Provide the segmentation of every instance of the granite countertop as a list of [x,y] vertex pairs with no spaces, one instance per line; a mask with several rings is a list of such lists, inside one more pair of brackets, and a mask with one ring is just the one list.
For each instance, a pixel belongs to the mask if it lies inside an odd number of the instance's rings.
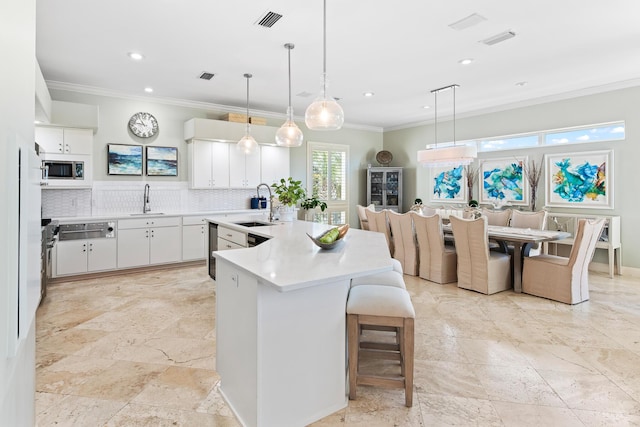
[[237,216],[230,222],[228,218],[217,216],[206,219],[210,222],[271,239],[255,247],[213,252],[216,258],[228,261],[245,271],[257,277],[260,283],[273,287],[282,292],[292,291],[348,278],[352,278],[392,270],[392,262],[384,234],[354,229],[350,229],[339,245],[331,250],[323,250],[316,246],[306,234],[317,236],[332,226],[305,221],[277,222],[273,225],[257,227],[245,227],[233,223],[256,218]]

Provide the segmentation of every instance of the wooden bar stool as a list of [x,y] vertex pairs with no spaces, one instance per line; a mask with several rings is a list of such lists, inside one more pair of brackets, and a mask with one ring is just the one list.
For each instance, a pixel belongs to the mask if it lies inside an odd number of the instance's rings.
[[[415,312],[408,292],[400,287],[373,285],[361,285],[351,288],[347,304],[347,323],[349,363],[349,399],[354,400],[356,396],[356,389],[358,385],[365,385],[404,388],[405,392],[405,405],[411,408],[413,400],[414,342],[414,326]],[[399,360],[400,375],[380,375],[364,374],[359,372],[359,359],[361,355],[379,359]],[[395,331],[396,335],[396,343],[386,343],[363,341],[362,328],[383,329]]]

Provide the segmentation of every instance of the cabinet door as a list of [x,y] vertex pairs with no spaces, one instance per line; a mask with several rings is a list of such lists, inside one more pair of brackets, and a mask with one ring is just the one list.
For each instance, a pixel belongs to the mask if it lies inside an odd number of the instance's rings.
[[93,151],[93,131],[90,129],[82,129],[67,128],[63,129],[64,143],[64,153],[73,154],[84,154],[91,155]]
[[235,188],[239,188],[256,187],[260,182],[260,155],[259,151],[250,155],[246,155],[234,147],[230,147],[229,154],[229,169],[230,187]]
[[117,259],[116,255],[117,251],[117,240],[112,238],[107,238],[103,239],[88,240],[88,255],[87,270],[90,272],[94,271],[113,270],[117,268]]
[[[225,188],[229,187],[229,168],[230,170],[229,160],[230,144],[222,142],[211,142],[211,171],[212,187],[217,188]],[[236,147],[230,147],[234,149]]]
[[87,272],[87,241],[83,240],[73,240],[71,241],[64,241],[56,243],[57,258],[56,265],[57,275],[63,275],[85,273]]
[[205,251],[205,225],[188,225],[182,227],[182,260],[185,261],[204,259],[206,254]]
[[207,141],[193,141],[189,146],[189,161],[190,169],[189,173],[190,183],[190,188],[212,188],[212,167],[211,163],[212,159],[212,143]]
[[117,239],[117,264],[118,268],[122,268],[149,265],[149,228],[140,228],[138,229],[119,229],[119,233]]
[[272,183],[279,182],[280,179],[289,177],[290,173],[290,149],[285,147],[266,146],[261,146],[261,182],[271,185]]
[[182,253],[181,236],[181,226],[174,226],[172,227],[161,227],[151,228],[150,233],[149,262],[152,264],[178,262],[181,260]]
[[44,149],[45,153],[51,154],[58,153],[63,153],[63,145],[64,137],[62,128],[42,127],[35,127],[35,142],[39,144]]

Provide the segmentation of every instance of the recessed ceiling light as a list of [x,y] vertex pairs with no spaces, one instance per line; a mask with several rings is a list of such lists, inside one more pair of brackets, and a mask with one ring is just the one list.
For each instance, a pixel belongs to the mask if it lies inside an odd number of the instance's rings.
[[479,41],[481,43],[491,46],[499,43],[514,37],[517,35],[514,31],[509,30],[504,32]]
[[432,108],[428,105],[425,105],[421,108],[426,109]]
[[520,81],[522,82],[517,82],[515,85],[519,87],[523,87],[527,85],[529,83],[525,81]]
[[486,18],[476,13],[474,13],[466,17],[449,25],[450,28],[458,30],[462,30],[471,27],[480,23],[487,20]]
[[140,54],[142,53],[134,52],[129,52],[128,55],[131,59],[138,61],[144,59],[144,55]]
[[148,93],[152,93],[153,92],[153,88],[149,87],[145,87],[144,90],[144,91]]
[[459,64],[463,65],[467,65],[471,64],[474,60],[473,58],[466,58],[459,61],[458,60]]
[[373,97],[375,95],[374,92],[365,92],[364,91],[363,96],[368,97]]

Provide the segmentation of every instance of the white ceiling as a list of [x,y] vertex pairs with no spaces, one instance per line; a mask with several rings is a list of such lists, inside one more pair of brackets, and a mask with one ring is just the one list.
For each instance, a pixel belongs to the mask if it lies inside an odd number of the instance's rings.
[[[536,1],[486,0],[429,1],[327,0],[327,73],[330,81],[329,94],[340,98],[347,124],[388,129],[434,119],[432,89],[457,83],[456,114],[461,115],[640,84],[640,0],[540,0]],[[322,0],[113,0],[107,1],[71,0],[37,0],[37,57],[44,76],[50,86],[103,90],[109,93],[193,101],[244,108],[246,101],[246,81],[242,74],[251,72],[250,110],[285,114],[287,102],[287,41],[295,44],[292,55],[292,84],[294,113],[300,117],[319,91],[322,68]],[[459,32],[448,25],[476,12],[487,20]],[[268,10],[284,15],[272,28],[263,28],[253,24]],[[478,41],[508,30],[516,32],[516,37],[490,47]],[[438,101],[438,116],[449,115],[453,98],[442,93]],[[126,54],[137,50],[146,56],[142,62],[133,62]],[[209,81],[197,79],[203,70],[217,74]],[[465,58],[475,58],[473,63],[463,67],[458,61]],[[151,96],[142,91],[147,85],[155,89]],[[376,93],[371,99],[362,96],[367,90]]]

